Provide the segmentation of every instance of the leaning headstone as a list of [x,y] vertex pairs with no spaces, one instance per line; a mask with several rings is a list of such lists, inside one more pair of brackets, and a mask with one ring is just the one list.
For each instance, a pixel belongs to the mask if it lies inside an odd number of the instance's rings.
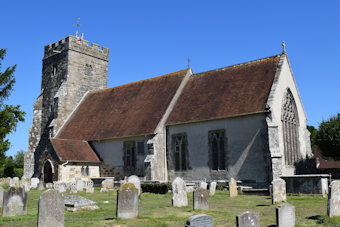
[[329,189],[328,199],[327,210],[327,214],[329,217],[340,216],[340,180],[335,180],[330,184]]
[[236,219],[237,227],[260,227],[260,218],[258,213],[255,213],[249,212],[248,211],[236,217]]
[[272,181],[272,204],[276,204],[277,203],[286,201],[286,183],[284,179],[279,178]]
[[204,214],[197,214],[199,215],[194,215],[188,218],[187,222],[185,227],[213,227],[213,221],[211,216]]
[[45,226],[54,227],[63,227],[64,225],[64,211],[65,207],[63,195],[58,191],[53,189],[49,189],[41,194],[38,205],[38,227],[47,227]]
[[10,187],[7,191],[4,192],[3,201],[3,217],[10,216],[23,215],[27,214],[27,192],[25,192],[23,188]]
[[200,188],[207,189],[207,185],[209,185],[205,182],[203,181],[201,182],[200,183]]
[[3,203],[4,190],[1,186],[0,188],[0,207],[2,207]]
[[31,185],[30,186],[32,190],[32,188],[35,189],[38,187],[39,179],[37,178],[32,178],[31,181]]
[[133,183],[126,183],[120,187],[119,191],[117,191],[117,201],[116,212],[117,218],[120,218],[124,219],[133,218],[138,216],[138,191],[134,185]]
[[276,227],[294,227],[295,225],[295,208],[293,205],[286,203],[279,206],[276,209]]
[[214,195],[216,190],[216,182],[211,182],[209,186],[209,195]]
[[140,180],[137,176],[133,175],[129,177],[128,177],[127,181],[130,183],[133,183],[137,189],[138,191],[138,195],[142,194],[141,193],[141,185]]
[[102,181],[102,188],[106,188],[107,189],[115,187],[114,186],[114,180],[112,179],[104,179],[106,180]]
[[209,209],[208,197],[209,193],[208,190],[202,188],[198,188],[197,190],[193,192],[193,209],[195,210],[199,209],[201,210],[205,210]]
[[64,199],[65,207],[68,211],[70,211],[74,212],[80,210],[90,210],[99,209],[99,208],[94,201],[88,199],[80,196],[78,195],[64,195]]
[[44,182],[40,181],[39,180],[38,186],[38,190],[44,190],[45,189]]
[[237,184],[236,180],[233,178],[231,178],[229,182],[229,196],[232,197],[236,197],[238,195]]
[[178,207],[187,206],[188,204],[187,194],[186,187],[185,183],[182,178],[178,177],[172,182],[172,205],[176,207]]
[[93,184],[94,184],[92,180],[90,180],[86,182],[86,193],[94,193],[94,189]]

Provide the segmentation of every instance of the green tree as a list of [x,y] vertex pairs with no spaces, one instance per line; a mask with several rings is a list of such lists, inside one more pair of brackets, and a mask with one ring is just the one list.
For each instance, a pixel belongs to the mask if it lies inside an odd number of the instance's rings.
[[326,121],[322,121],[319,127],[315,137],[315,144],[319,147],[321,151],[324,156],[333,157],[339,159],[340,157],[340,113],[339,113],[335,116],[330,117],[330,119]]
[[316,144],[315,145],[316,140],[316,135],[318,131],[314,126],[307,125],[307,129],[309,130],[310,134],[310,138],[312,149]]
[[4,163],[6,157],[5,152],[10,148],[10,143],[7,137],[10,133],[16,130],[17,123],[20,121],[24,121],[25,112],[20,110],[20,105],[16,105],[16,106],[4,104],[4,102],[9,96],[12,90],[15,83],[14,73],[16,68],[16,65],[6,68],[4,72],[1,71],[1,66],[2,66],[1,62],[4,58],[6,54],[6,49],[0,49],[0,163]]

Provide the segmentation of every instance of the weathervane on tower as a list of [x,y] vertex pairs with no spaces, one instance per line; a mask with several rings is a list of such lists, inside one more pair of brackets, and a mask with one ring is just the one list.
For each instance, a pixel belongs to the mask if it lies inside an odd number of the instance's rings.
[[81,36],[78,36],[78,32],[80,25],[81,27],[80,20],[80,19],[81,18],[77,17],[77,21],[76,26],[77,27],[76,34],[77,41],[79,42],[83,39],[84,35],[82,32]]

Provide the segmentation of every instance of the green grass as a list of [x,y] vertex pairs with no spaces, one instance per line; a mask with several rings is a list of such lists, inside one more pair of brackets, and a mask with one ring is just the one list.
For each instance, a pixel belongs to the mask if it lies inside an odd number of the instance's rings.
[[[65,226],[133,226],[157,227],[170,226],[184,226],[187,218],[195,214],[203,213],[213,216],[214,226],[236,226],[236,216],[246,211],[258,212],[260,214],[261,226],[271,226],[275,225],[275,208],[279,205],[272,205],[270,196],[240,196],[230,199],[227,192],[219,191],[213,196],[209,198],[209,205],[210,209],[206,211],[194,211],[192,207],[192,194],[188,193],[189,206],[180,208],[171,207],[171,192],[163,195],[144,193],[139,201],[139,213],[138,218],[125,220],[116,218],[116,192],[112,191],[104,193],[100,193],[97,187],[94,194],[86,194],[84,191],[77,194],[96,202],[100,209],[91,211],[65,212]],[[296,226],[333,226],[337,223],[340,223],[340,218],[329,218],[326,216],[327,206],[327,199],[317,196],[288,196],[288,202],[295,206],[296,210]],[[27,215],[23,216],[9,217],[2,217],[0,220],[0,226],[36,226],[37,222],[37,215],[38,201],[41,191],[31,190],[28,196],[28,210]],[[104,203],[104,201],[109,201],[109,203]]]

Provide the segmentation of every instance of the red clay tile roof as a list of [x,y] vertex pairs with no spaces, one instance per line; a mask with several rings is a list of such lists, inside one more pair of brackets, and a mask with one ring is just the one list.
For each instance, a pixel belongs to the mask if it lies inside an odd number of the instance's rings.
[[241,64],[201,73],[193,75],[183,91],[167,121],[168,125],[172,124],[204,120],[256,112],[264,110],[266,103],[273,81],[276,70],[280,59],[280,55],[275,56]]
[[58,138],[90,141],[108,139],[140,135],[153,134],[155,129],[166,110],[180,84],[188,71],[188,69],[157,77],[99,91],[89,93],[57,135]]
[[58,155],[62,162],[62,160],[74,161],[83,162],[100,162],[100,160],[96,154],[92,149],[88,143],[89,142],[78,140],[72,140],[64,139],[50,138],[52,144],[54,149]]

